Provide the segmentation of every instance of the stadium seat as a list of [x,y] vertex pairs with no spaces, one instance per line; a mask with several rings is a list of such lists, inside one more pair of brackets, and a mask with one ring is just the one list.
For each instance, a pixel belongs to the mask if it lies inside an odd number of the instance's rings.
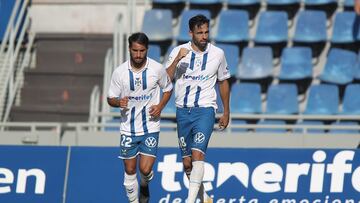
[[186,3],[187,0],[152,0],[152,4],[154,9],[169,9],[172,11],[172,15],[173,19],[177,19],[185,7]]
[[320,10],[326,12],[327,19],[328,18],[330,18],[337,8],[338,4],[337,0],[304,0],[305,9],[310,10]]
[[280,83],[294,83],[297,85],[299,94],[303,94],[307,89],[311,82],[312,78],[313,67],[312,62],[312,53],[310,47],[289,47],[284,49],[281,56],[280,65],[280,72],[278,76]]
[[299,113],[299,109],[298,98],[297,88],[295,84],[279,84],[275,85],[271,85],[268,90],[267,97],[266,113],[271,114],[295,114]]
[[[360,132],[359,130],[353,129],[331,129],[327,132],[330,134],[359,134]],[[357,122],[349,121],[339,121],[332,123],[331,126],[359,126]]]
[[171,10],[165,9],[150,9],[152,10],[147,10],[144,15],[142,27],[142,31],[147,34],[148,37],[151,42],[158,41],[172,40],[173,36],[172,27],[172,15]]
[[234,128],[233,125],[245,125],[248,123],[244,120],[242,120],[232,119],[231,124],[231,132],[239,132],[244,133],[248,131],[248,129],[246,128]]
[[271,10],[286,11],[289,19],[293,19],[300,7],[300,0],[266,0],[267,6],[267,10]]
[[343,3],[344,10],[349,11],[353,11],[354,9],[354,0],[344,0]]
[[272,51],[270,47],[246,47],[243,52],[242,57],[242,59],[239,66],[238,71],[237,77],[240,79],[251,80],[265,79],[271,77],[273,73],[273,56]]
[[[258,133],[286,133],[287,130],[284,128],[257,128],[255,131]],[[256,124],[261,125],[281,125],[285,126],[286,125],[285,121],[281,120],[261,120]]]
[[321,84],[317,85],[313,85],[309,87],[309,93],[307,99],[307,103],[305,109],[304,114],[313,115],[319,114],[320,115],[327,115],[336,114],[338,113],[339,103],[339,90],[337,86],[336,85],[326,84]]
[[356,65],[354,76],[355,81],[359,82],[360,80],[360,62],[358,61]]
[[229,9],[235,9],[246,10],[249,14],[250,21],[251,20],[253,20],[257,14],[260,9],[261,3],[261,1],[259,0],[224,0],[227,4]]
[[215,45],[224,50],[227,62],[230,72],[231,76],[234,77],[236,76],[237,70],[239,63],[239,59],[240,53],[239,55],[239,50],[238,46],[231,44],[221,44],[219,43]]
[[312,56],[311,49],[308,47],[288,47],[283,50],[281,58],[280,70],[279,79],[282,80],[296,80],[308,78],[312,77],[313,66],[312,63]]
[[324,82],[331,83],[339,85],[344,85],[349,83],[353,81],[356,65],[357,59],[357,55],[353,52],[346,50],[336,48],[332,48],[329,52],[326,62],[325,66],[320,76],[320,80]]
[[254,40],[256,46],[272,46],[273,54],[275,58],[279,57],[283,48],[286,47],[288,38],[288,17],[286,11],[265,11],[260,13],[260,15]]
[[349,114],[356,115],[360,115],[360,84],[350,84],[346,86],[346,87],[343,100],[342,113],[343,114]]
[[312,51],[313,57],[318,57],[321,53],[325,46],[327,39],[326,16],[325,12],[321,11],[304,10],[299,12],[297,21],[295,27],[295,33],[293,38],[294,46],[307,46],[311,47]]
[[218,28],[214,38],[215,42],[220,43],[240,43],[247,44],[249,40],[249,27],[248,25],[249,17],[247,12],[242,10],[222,10],[219,16]]
[[331,40],[331,46],[341,48],[348,49],[353,51],[357,51],[358,49],[358,42],[356,42],[357,37],[359,32],[359,25],[355,25],[356,16],[355,12],[349,11],[346,11],[342,12],[336,13],[333,26],[333,30]]
[[222,9],[222,0],[188,0],[190,9],[201,9],[205,8],[209,10],[211,15],[212,20],[213,19],[216,18],[219,13]]
[[[293,131],[295,133],[300,133],[321,134],[326,132],[324,131],[326,130],[318,128],[320,129],[313,128],[304,130],[306,129],[303,128],[294,128]],[[325,124],[321,121],[307,120],[303,120],[305,121],[299,121],[295,124],[298,125],[307,125],[312,126],[317,125],[322,126]]]
[[198,10],[192,9],[194,10],[184,10],[181,15],[180,18],[181,18],[180,21],[179,35],[177,37],[178,44],[186,43],[187,42],[191,40],[190,36],[189,35],[189,29],[188,22],[190,18],[196,15],[201,14],[205,15],[208,18],[210,18],[210,12],[207,10]]
[[155,60],[160,63],[161,63],[161,49],[159,45],[151,44],[149,46],[148,53],[148,57],[149,57]]
[[261,113],[262,109],[261,104],[262,104],[261,97],[261,88],[259,84],[255,83],[236,83],[232,85],[230,97],[230,108],[232,113],[239,114],[254,114]]

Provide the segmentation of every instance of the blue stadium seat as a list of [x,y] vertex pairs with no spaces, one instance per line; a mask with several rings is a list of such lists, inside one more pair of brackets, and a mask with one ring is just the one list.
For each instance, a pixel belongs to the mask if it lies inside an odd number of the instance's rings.
[[260,9],[261,4],[261,0],[225,0],[223,1],[227,3],[229,9],[235,9],[246,10],[249,14],[250,21],[251,20],[253,20]]
[[[255,130],[258,133],[286,133],[286,129],[284,128],[259,128]],[[286,125],[286,122],[282,120],[261,120],[256,124],[261,125]]]
[[326,84],[321,84],[317,85],[314,85],[310,86],[309,93],[307,98],[307,102],[304,114],[314,114],[327,115],[336,114],[338,113],[339,103],[339,90],[337,86],[336,85]]
[[360,115],[360,84],[349,84],[348,86],[347,84],[345,91],[343,101],[342,114],[349,114],[356,115]]
[[149,57],[155,60],[160,63],[161,63],[161,49],[159,45],[151,44],[149,46],[148,53],[148,57]]
[[356,26],[355,23],[356,16],[355,12],[349,11],[343,11],[345,12],[340,12],[335,15],[334,23],[333,26],[333,30],[331,39],[332,47],[336,47],[343,48],[355,51],[357,51],[358,47],[355,44],[359,30],[359,26]]
[[356,81],[360,81],[360,62],[358,61],[356,65],[354,76],[354,78]]
[[217,46],[223,50],[225,54],[229,69],[232,77],[235,77],[237,73],[237,69],[239,64],[239,59],[240,53],[239,55],[239,50],[238,46],[231,44],[219,44],[219,43],[215,45]]
[[288,35],[288,17],[286,11],[265,11],[260,13],[259,22],[258,20],[256,33],[254,41],[257,46],[271,46],[273,51],[274,57],[279,57],[283,48],[287,45]]
[[[353,129],[330,129],[328,133],[333,134],[358,134],[360,133],[359,130]],[[331,126],[358,126],[358,124],[357,122],[349,121],[338,121],[333,123],[332,122]]]
[[216,34],[215,35],[214,39],[218,44],[218,42],[225,43],[247,43],[249,40],[249,27],[248,25],[249,17],[247,12],[242,10],[222,10],[219,15],[218,30]]
[[[317,129],[315,128],[311,129],[307,129],[305,133],[305,129],[301,128],[294,128],[293,131],[295,133],[303,133],[320,134],[325,133],[325,130],[323,129]],[[295,124],[298,125],[306,125],[313,126],[317,125],[322,126],[325,124],[321,121],[305,120],[304,121],[300,121]]]
[[345,10],[349,10],[353,11],[354,9],[354,0],[344,0],[343,5]]
[[320,80],[329,83],[334,83],[332,84],[342,85],[347,84],[353,81],[354,77],[357,59],[357,55],[353,52],[346,50],[336,48],[332,48],[329,52],[325,66],[320,76]]
[[189,35],[189,29],[188,22],[190,18],[196,15],[201,14],[205,15],[208,18],[210,18],[210,12],[207,10],[198,10],[192,9],[194,10],[184,10],[181,15],[180,18],[181,18],[180,21],[179,35],[177,36],[177,40],[179,44],[187,42],[191,40],[190,36]]
[[307,46],[311,47],[312,51],[313,57],[318,57],[321,53],[325,46],[327,39],[326,16],[325,12],[321,11],[305,10],[299,12],[297,22],[295,26],[295,32],[293,40],[295,46]]
[[219,13],[222,9],[222,2],[224,0],[188,0],[189,4],[189,8],[192,9],[201,9],[205,8],[210,11],[211,17],[212,19],[216,18]]
[[266,0],[267,8],[267,10],[273,10],[286,11],[289,19],[293,19],[293,18],[300,7],[300,0]]
[[305,9],[310,10],[320,10],[326,12],[327,19],[328,18],[330,18],[337,8],[338,4],[337,0],[304,0]]
[[255,83],[236,83],[231,86],[230,102],[230,108],[232,113],[247,114],[254,114],[261,113],[262,109],[261,104],[262,104],[261,97],[261,88],[259,84]]
[[[115,113],[113,112],[118,113],[119,113],[119,117],[115,117],[108,119],[107,118],[105,122],[111,124],[115,123],[116,124],[120,124],[120,108],[116,108],[112,107],[110,108],[110,112]],[[107,131],[118,131],[121,129],[118,127],[105,127],[104,130]]]
[[312,63],[312,56],[311,49],[308,47],[288,47],[290,48],[285,48],[282,53],[281,60],[281,65],[279,77],[280,80],[298,80],[312,77],[313,66]]
[[154,9],[169,9],[172,11],[172,15],[173,19],[177,19],[185,7],[186,3],[187,0],[152,0],[152,5]]
[[172,25],[172,15],[171,10],[165,9],[152,9],[145,11],[145,12],[143,20],[142,29],[143,32],[146,33],[149,38],[150,41],[159,41],[172,40],[173,36]]
[[297,88],[295,84],[278,84],[276,85],[271,85],[268,90],[267,97],[266,113],[271,114],[295,114],[299,113],[298,95]]
[[237,76],[240,79],[262,79],[273,76],[272,75],[273,69],[273,56],[272,51],[270,47],[246,47],[243,52],[241,63],[240,63]]

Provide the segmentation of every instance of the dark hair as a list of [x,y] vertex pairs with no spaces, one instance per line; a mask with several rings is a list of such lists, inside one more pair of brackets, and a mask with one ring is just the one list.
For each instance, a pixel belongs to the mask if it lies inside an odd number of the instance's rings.
[[128,39],[129,47],[131,47],[133,42],[135,42],[145,46],[147,49],[148,47],[149,40],[145,33],[139,32],[135,33],[132,33],[134,34],[130,35]]
[[195,26],[198,27],[202,25],[207,24],[209,25],[209,19],[205,16],[201,14],[197,14],[199,15],[193,16],[193,17],[189,19],[189,28],[192,32],[194,30]]

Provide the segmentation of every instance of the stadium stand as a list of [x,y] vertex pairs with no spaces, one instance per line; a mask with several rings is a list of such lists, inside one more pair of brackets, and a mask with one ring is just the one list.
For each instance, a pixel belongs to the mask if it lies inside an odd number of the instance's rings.
[[158,45],[154,44],[150,44],[149,46],[148,53],[148,57],[149,57],[155,60],[160,63],[162,62],[161,59],[161,47]]
[[305,9],[312,10],[320,10],[326,12],[326,14],[327,18],[331,18],[331,17],[337,8],[338,4],[337,0],[304,0],[305,8]]
[[211,14],[210,17],[212,18],[216,18],[221,10],[223,5],[222,4],[222,0],[188,0],[189,4],[189,8],[192,9],[203,9],[204,7],[209,10]]
[[348,49],[355,52],[357,51],[359,47],[359,43],[357,42],[357,38],[359,31],[359,26],[357,22],[356,24],[356,16],[355,12],[351,11],[345,11],[343,12],[338,12],[335,16],[333,28],[331,40],[331,46],[339,48]]
[[297,88],[295,84],[279,84],[275,85],[271,85],[268,90],[267,95],[267,100],[266,113],[273,114],[295,114],[299,113],[298,96]]
[[[338,86],[320,83],[319,75],[325,67],[330,55],[324,54],[328,52],[328,45],[338,48],[345,48],[340,43],[352,45],[354,43],[335,41],[336,36],[349,36],[351,23],[340,19],[342,15],[354,16],[352,12],[343,12],[339,6],[333,24],[326,25],[326,15],[324,11],[313,11],[309,4],[304,5],[297,1],[286,0],[261,2],[257,0],[246,0],[242,1],[230,0],[224,1],[218,15],[211,14],[210,9],[201,11],[194,10],[189,1],[179,0],[152,0],[152,7],[146,7],[143,2],[137,4],[136,12],[138,16],[137,28],[144,29],[148,9],[171,11],[171,17],[158,16],[158,23],[149,28],[161,29],[158,25],[167,25],[168,29],[158,36],[171,42],[170,50],[175,45],[189,40],[187,22],[190,16],[202,12],[209,17],[216,17],[212,19],[211,34],[215,37],[210,40],[224,49],[232,73],[236,79],[232,85],[230,102],[232,115],[230,128],[224,132],[215,132],[210,147],[309,147],[355,147],[360,139],[359,134],[349,128],[358,128],[358,124],[341,126],[342,130],[348,127],[353,134],[347,134],[347,139],[341,139],[340,134],[324,135],[332,129],[341,129],[329,124],[335,121],[359,121],[358,87],[354,83],[360,81],[360,69],[357,65],[358,77],[347,84],[342,104]],[[20,99],[14,103],[9,121],[32,121],[39,125],[45,121],[54,121],[61,126],[54,133],[51,129],[47,132],[52,138],[40,136],[36,139],[23,140],[18,131],[14,137],[0,135],[1,144],[62,145],[118,146],[118,110],[104,108],[94,114],[96,122],[88,122],[91,106],[89,101],[95,84],[103,88],[106,84],[103,78],[106,74],[104,70],[104,60],[106,51],[113,46],[112,33],[96,35],[87,30],[75,36],[62,33],[47,36],[36,33],[36,44],[33,48],[36,55],[33,68],[24,71],[24,86],[16,93]],[[290,44],[279,55],[279,64],[273,63],[273,53],[270,47],[252,47],[256,42],[256,28],[260,27],[262,14],[273,10],[287,12],[289,20],[294,18],[294,27],[286,27]],[[272,98],[281,98],[281,96],[272,96],[273,87],[279,87],[291,82],[296,84],[305,79],[311,88],[303,87],[297,90],[299,94],[305,94],[304,98],[298,100],[298,112],[273,115],[282,111],[272,108]],[[176,124],[172,121],[175,117],[174,112],[175,107],[168,105],[163,113],[163,119],[171,119],[162,127],[161,146],[178,146],[175,137]],[[149,51],[149,56],[157,58],[163,63],[169,53],[155,54],[151,51],[158,51],[156,38],[151,38],[152,44]],[[230,28],[245,33],[239,41],[231,37],[220,38],[226,34],[231,34]],[[232,21],[228,16],[232,13],[240,13],[244,16],[248,15],[247,20]],[[344,33],[336,31],[338,26],[337,21],[346,22],[345,28],[341,29]],[[126,1],[118,1],[116,5],[120,4],[126,12]],[[318,86],[330,86],[316,94]],[[252,73],[248,77],[244,68],[249,66]],[[319,62],[312,64],[312,56],[317,57]],[[295,128],[288,123],[289,118],[295,122]],[[269,88],[263,88],[264,77]],[[105,92],[103,91],[101,100],[103,107]],[[61,132],[60,141],[54,139],[57,135]],[[260,65],[266,68],[256,73]],[[172,32],[171,38],[162,34]],[[238,45],[244,41],[244,47],[239,49]],[[277,125],[274,129],[270,128],[272,123]],[[346,63],[341,57],[338,62]],[[257,86],[251,89],[243,86]],[[6,127],[6,130],[19,128]],[[306,27],[313,29],[308,33]],[[206,5],[200,9],[209,9]],[[327,39],[327,33],[333,37]],[[127,47],[122,47],[126,54]],[[256,50],[252,55],[249,50]],[[358,49],[354,48],[354,52],[358,53]],[[30,132],[30,136],[38,132]],[[298,13],[298,6],[302,7]],[[289,11],[286,7],[293,7]],[[238,137],[242,135],[240,143]],[[112,53],[117,53],[115,48]]]

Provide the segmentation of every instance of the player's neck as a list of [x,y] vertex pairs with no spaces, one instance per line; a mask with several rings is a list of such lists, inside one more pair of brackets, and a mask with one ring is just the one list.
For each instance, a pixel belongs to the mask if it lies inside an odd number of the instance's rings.
[[194,43],[192,41],[191,46],[191,48],[196,52],[202,52],[206,51],[207,46],[203,47],[199,47]]
[[146,65],[146,59],[144,62],[140,63],[135,63],[132,61],[130,61],[131,68],[133,72],[139,72],[143,70]]

